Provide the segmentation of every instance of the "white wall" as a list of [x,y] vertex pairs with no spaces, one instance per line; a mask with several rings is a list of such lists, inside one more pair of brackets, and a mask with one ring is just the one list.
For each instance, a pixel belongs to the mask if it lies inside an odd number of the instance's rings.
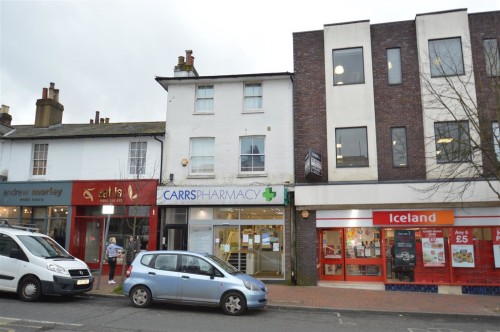
[[[370,32],[370,22],[364,22],[333,25],[324,27],[326,95],[327,126],[328,162],[328,181],[374,180],[378,178],[374,100],[371,41]],[[367,132],[369,167],[337,168],[336,163],[335,128],[344,127],[367,127]],[[351,48],[354,47],[363,47],[365,84],[360,84],[333,86],[333,67],[332,50],[337,49]]]
[[[287,181],[293,184],[293,143],[292,82],[289,76],[257,77],[255,82],[262,82],[263,92],[263,112],[243,113],[243,96],[244,82],[252,82],[243,78],[189,81],[169,84],[166,129],[164,180],[168,179],[170,174],[174,175],[173,185],[183,186],[194,185],[240,185],[263,184],[282,184]],[[189,166],[183,167],[180,160],[190,158],[190,137],[215,137],[215,146],[214,177],[189,177]],[[239,136],[260,135],[265,136],[265,176],[256,176],[244,177],[239,174]],[[196,84],[214,84],[214,110],[212,114],[194,114]]]
[[[146,174],[140,175],[141,179],[151,179],[158,178],[160,173],[161,147],[159,142],[150,138],[130,138],[90,138],[43,140],[23,140],[11,141],[12,147],[4,167],[8,170],[8,181],[44,181],[67,180],[96,180],[119,179],[134,179],[137,175],[130,175],[128,167],[130,142],[147,141],[147,151]],[[49,144],[48,153],[47,174],[43,176],[32,176],[32,153],[33,144],[45,144]]]
[[[447,172],[442,170],[451,166],[449,165],[436,163],[436,148],[434,140],[434,123],[441,121],[455,121],[454,116],[447,110],[440,108],[436,108],[435,98],[438,93],[431,93],[425,86],[429,84],[439,91],[443,88],[450,90],[452,84],[458,91],[458,95],[465,97],[469,95],[471,100],[466,102],[474,109],[473,104],[477,105],[472,59],[471,46],[467,10],[446,12],[434,14],[416,16],[417,47],[418,47],[423,114],[424,134],[426,139],[425,146],[427,177],[431,179],[438,178]],[[436,78],[431,78],[428,41],[434,39],[453,38],[461,37],[465,74],[458,77]],[[457,102],[448,101],[448,105],[458,119],[468,120],[464,110]],[[469,124],[471,136],[480,143],[479,134],[474,130],[473,126]],[[481,162],[481,157],[478,152],[474,157],[477,163]],[[463,164],[463,169],[472,169],[469,164]],[[463,82],[468,82],[464,87]],[[466,176],[465,172],[460,176]]]

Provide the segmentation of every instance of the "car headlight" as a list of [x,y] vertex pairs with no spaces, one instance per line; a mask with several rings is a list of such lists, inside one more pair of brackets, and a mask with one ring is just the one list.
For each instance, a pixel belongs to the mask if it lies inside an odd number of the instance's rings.
[[249,281],[244,281],[244,284],[247,289],[254,291],[260,290],[260,286],[253,282]]
[[47,266],[48,270],[58,273],[68,275],[70,274],[66,271],[66,269],[56,264],[52,263],[48,263]]

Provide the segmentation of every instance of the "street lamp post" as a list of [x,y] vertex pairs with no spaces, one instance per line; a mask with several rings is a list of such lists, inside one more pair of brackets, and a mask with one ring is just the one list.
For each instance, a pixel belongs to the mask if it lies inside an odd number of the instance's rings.
[[102,271],[103,265],[106,249],[106,243],[108,235],[110,220],[110,216],[115,213],[114,212],[114,206],[112,205],[103,205],[102,214],[106,214],[107,216],[105,227],[105,232],[104,237],[102,243],[102,252],[101,256],[100,263],[98,278],[97,285],[96,289],[99,290],[100,286]]

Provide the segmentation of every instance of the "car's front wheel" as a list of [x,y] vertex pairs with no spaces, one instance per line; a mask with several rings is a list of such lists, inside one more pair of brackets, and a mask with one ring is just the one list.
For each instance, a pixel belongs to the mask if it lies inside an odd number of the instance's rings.
[[28,277],[23,279],[20,284],[18,290],[18,295],[20,299],[24,301],[33,302],[39,300],[42,294],[41,284],[39,280],[35,277]]
[[135,307],[142,308],[147,307],[151,304],[152,298],[151,291],[145,286],[137,286],[133,288],[131,292],[130,299],[132,303]]
[[244,296],[240,293],[236,292],[230,292],[225,295],[222,300],[222,308],[225,314],[231,315],[235,316],[240,315],[246,310],[246,300]]

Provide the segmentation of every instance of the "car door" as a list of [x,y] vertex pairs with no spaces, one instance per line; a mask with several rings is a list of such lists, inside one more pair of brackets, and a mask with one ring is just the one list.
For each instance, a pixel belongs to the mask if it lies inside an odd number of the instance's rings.
[[179,300],[179,287],[181,279],[180,274],[177,270],[179,255],[170,253],[166,254],[158,254],[152,262],[147,270],[148,285],[151,290],[153,298],[167,300]]
[[[181,273],[180,295],[183,302],[187,302],[211,304],[218,304],[223,288],[224,284],[221,280],[223,276],[213,265],[200,257],[188,255],[182,255],[180,275]],[[212,271],[217,271],[213,279],[211,277]]]
[[9,256],[11,249],[16,249],[21,250],[18,244],[14,240],[13,238],[8,235],[4,234],[0,234],[0,289],[9,291],[16,290],[18,280],[20,273],[19,273],[26,262],[20,259],[16,258],[10,258]]

